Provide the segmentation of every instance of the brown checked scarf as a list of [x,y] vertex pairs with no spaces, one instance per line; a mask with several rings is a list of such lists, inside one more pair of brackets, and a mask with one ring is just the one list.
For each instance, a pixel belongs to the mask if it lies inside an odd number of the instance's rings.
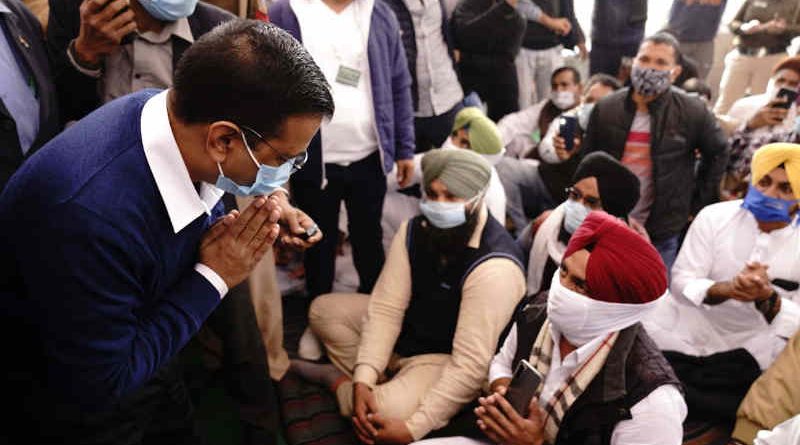
[[[603,367],[610,352],[617,339],[619,332],[617,331],[608,335],[598,349],[589,358],[585,363],[576,369],[546,403],[544,407],[545,415],[545,443],[551,445],[555,443],[561,423],[565,414],[588,386]],[[529,361],[541,374],[546,377],[550,369],[554,344],[550,327],[550,321],[546,320],[542,326],[533,347]],[[541,393],[544,381],[537,390],[537,398]]]

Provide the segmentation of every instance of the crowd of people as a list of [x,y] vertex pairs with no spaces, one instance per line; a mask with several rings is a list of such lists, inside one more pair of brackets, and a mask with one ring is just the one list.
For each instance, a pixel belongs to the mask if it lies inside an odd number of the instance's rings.
[[[727,0],[674,0],[664,29],[646,36],[647,0],[594,0],[591,34],[583,32],[571,0],[276,0],[234,10],[228,2],[189,0],[49,0],[44,21],[21,0],[0,0],[0,249],[0,308],[5,361],[0,386],[12,409],[1,424],[0,441],[11,444],[203,444],[183,366],[187,344],[200,345],[208,365],[221,369],[247,444],[279,444],[282,427],[275,392],[290,374],[329,391],[358,441],[367,445],[800,444],[800,56],[789,51],[800,30],[800,0],[744,0],[731,23],[721,23]],[[294,355],[287,352],[276,262],[288,251],[301,256],[309,319]],[[720,25],[734,34],[717,91],[708,84]],[[335,292],[336,264],[346,244],[358,278],[354,293]],[[513,380],[525,365],[541,378],[523,406],[511,406]],[[338,445],[326,437],[288,445]]]

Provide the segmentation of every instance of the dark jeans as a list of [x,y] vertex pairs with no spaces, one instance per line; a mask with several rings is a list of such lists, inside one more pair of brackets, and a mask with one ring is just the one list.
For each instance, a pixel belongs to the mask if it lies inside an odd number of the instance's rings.
[[53,404],[47,397],[44,391],[35,391],[20,405],[15,405],[11,418],[17,417],[21,423],[11,425],[11,437],[2,437],[10,431],[6,427],[0,437],[3,444],[33,444],[42,445],[81,444],[148,445],[153,444],[176,445],[195,445],[204,443],[194,423],[193,410],[188,391],[183,379],[180,361],[175,359],[162,368],[141,388],[115,405],[97,413],[85,413],[74,407]]
[[434,148],[440,148],[451,133],[455,117],[464,106],[460,102],[446,112],[440,115],[428,117],[416,117],[414,121],[416,141],[416,153],[422,153]]
[[496,122],[506,115],[519,110],[519,95],[516,68],[513,61],[509,62],[500,61],[494,64],[488,64],[484,61],[473,63],[464,59],[459,66],[463,91],[475,91],[487,105],[487,114],[489,118]]
[[653,242],[654,246],[660,255],[667,269],[667,274],[671,279],[671,269],[676,259],[679,248],[680,235],[675,235],[663,240]]
[[348,230],[354,264],[359,276],[359,293],[370,293],[383,266],[384,260],[381,221],[383,205],[387,187],[379,153],[375,152],[366,158],[346,166],[325,164],[327,184],[321,191],[314,183],[297,181],[292,182],[292,195],[297,205],[315,221],[323,232],[323,240],[305,252],[306,283],[308,295],[313,298],[319,295],[331,292],[335,274],[335,263],[338,240],[338,226],[341,201],[345,203],[349,223]]
[[590,74],[604,73],[616,77],[619,71],[622,57],[634,57],[638,51],[639,43],[634,44],[620,45],[611,45],[593,44],[590,54]]

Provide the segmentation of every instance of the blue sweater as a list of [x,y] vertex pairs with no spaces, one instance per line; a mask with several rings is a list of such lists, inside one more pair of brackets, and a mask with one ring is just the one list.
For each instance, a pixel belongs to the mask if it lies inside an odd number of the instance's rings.
[[203,214],[176,235],[144,154],[140,130],[140,115],[145,102],[155,93],[151,89],[118,99],[100,108],[60,134],[29,159],[12,178],[0,199],[0,228],[9,235],[0,240],[4,254],[0,266],[5,274],[0,291],[2,315],[26,326],[27,331],[19,333],[20,341],[26,340],[45,369],[31,369],[51,391],[56,400],[79,404],[82,409],[99,409],[136,389],[179,352],[219,302],[219,292],[195,270],[199,242],[210,222],[223,213],[221,201],[210,215]]
[[[412,80],[408,68],[406,56],[397,19],[391,9],[381,1],[376,1],[372,12],[367,46],[367,50],[374,114],[376,121],[379,145],[383,152],[383,161],[384,173],[390,172],[396,160],[414,158],[415,143],[411,87]],[[290,33],[293,37],[302,42],[302,38],[298,20],[288,0],[279,0],[268,9],[271,22]],[[322,185],[322,171],[321,140],[318,132],[309,147],[309,160],[305,167],[292,176],[293,181],[309,181]]]

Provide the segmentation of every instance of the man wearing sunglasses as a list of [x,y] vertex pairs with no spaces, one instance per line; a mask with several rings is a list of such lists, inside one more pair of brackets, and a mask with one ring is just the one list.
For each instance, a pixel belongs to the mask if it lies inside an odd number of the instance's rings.
[[565,249],[572,235],[592,210],[603,210],[627,222],[629,214],[639,199],[639,180],[629,169],[606,153],[598,152],[586,156],[579,164],[572,180],[572,186],[567,188],[567,200],[555,209],[544,213],[529,225],[521,234],[519,241],[525,252],[530,252],[528,264],[527,295],[532,296],[549,289],[549,279],[559,268]]
[[[235,20],[214,29],[186,51],[176,70],[174,87],[165,91],[143,90],[105,105],[52,140],[12,178],[0,201],[3,252],[0,325],[14,364],[3,367],[2,392],[17,408],[0,431],[0,443],[200,443],[192,423],[190,399],[175,357],[231,289],[245,280],[279,235],[280,200],[270,194],[302,165],[303,153],[325,117],[332,115],[334,107],[328,84],[308,53],[288,34],[263,22]],[[248,208],[223,215],[222,191],[258,196]]]

